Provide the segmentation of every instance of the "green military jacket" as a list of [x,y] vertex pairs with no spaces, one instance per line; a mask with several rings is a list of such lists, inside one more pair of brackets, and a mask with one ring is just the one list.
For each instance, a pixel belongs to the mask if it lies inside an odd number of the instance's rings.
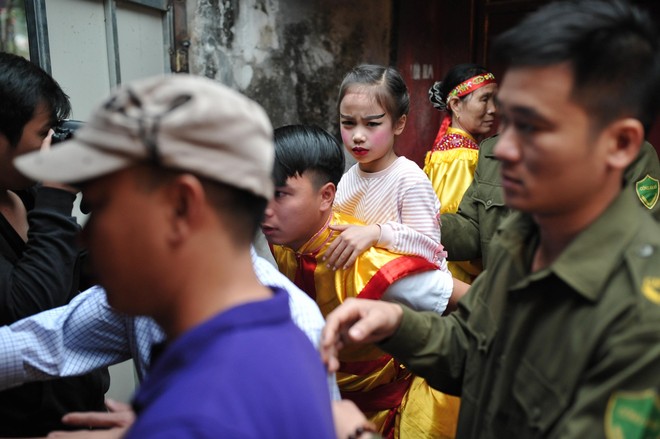
[[641,207],[633,191],[626,188],[599,218],[575,238],[550,267],[530,274],[534,251],[539,241],[537,226],[527,214],[514,213],[505,220],[490,249],[489,268],[480,275],[462,300],[457,311],[446,317],[431,313],[416,313],[405,308],[399,331],[380,345],[435,388],[462,397],[457,434],[458,438],[551,438],[660,437],[660,229],[660,224]]
[[[441,215],[442,244],[447,252],[449,260],[474,260],[482,257],[483,268],[488,268],[488,246],[503,218],[511,211],[506,207],[501,182],[499,161],[494,158],[493,150],[497,140],[497,135],[485,140],[481,143],[479,157],[473,181],[463,196],[457,213]],[[624,176],[626,182],[634,181],[631,187],[644,206],[651,210],[656,218],[660,221],[660,203],[658,199],[658,183],[660,179],[660,164],[657,153],[651,144],[645,142],[636,161],[628,168]]]

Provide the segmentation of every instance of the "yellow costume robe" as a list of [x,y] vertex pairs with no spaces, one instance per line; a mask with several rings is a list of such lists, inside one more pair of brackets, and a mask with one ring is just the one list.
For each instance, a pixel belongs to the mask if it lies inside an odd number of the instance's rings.
[[[425,380],[414,376],[398,362],[372,344],[346,347],[340,354],[340,367],[337,378],[342,397],[353,400],[377,426],[384,437],[419,438],[454,438],[460,399],[430,389]],[[358,297],[378,300],[392,283],[406,275],[438,268],[422,257],[395,254],[383,249],[373,247],[361,255],[351,267],[334,271],[328,268],[321,259],[336,235],[328,227],[331,220],[333,224],[361,224],[357,219],[335,213],[321,230],[297,251],[283,246],[273,245],[272,250],[280,271],[316,301],[324,316],[341,304],[347,297]]]
[[[475,139],[464,130],[448,127],[446,133],[440,138],[435,141],[433,148],[426,154],[424,171],[431,181],[433,187],[441,203],[441,213],[456,213],[464,193],[472,182],[478,158],[478,145]],[[454,277],[468,283],[472,282],[481,269],[480,263],[473,263],[469,261],[448,262],[448,267]]]

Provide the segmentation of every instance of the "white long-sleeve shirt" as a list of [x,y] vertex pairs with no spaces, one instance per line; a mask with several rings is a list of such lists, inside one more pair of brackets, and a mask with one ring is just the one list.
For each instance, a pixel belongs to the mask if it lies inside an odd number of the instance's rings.
[[378,172],[370,173],[361,171],[357,164],[352,167],[342,177],[338,185],[334,208],[338,212],[350,215],[367,224],[378,224],[382,230],[377,246],[402,254],[408,254],[421,256],[438,265],[441,269],[446,270],[445,254],[440,239],[440,228],[438,220],[440,213],[440,203],[427,176],[414,162],[404,157],[398,157],[390,167]]

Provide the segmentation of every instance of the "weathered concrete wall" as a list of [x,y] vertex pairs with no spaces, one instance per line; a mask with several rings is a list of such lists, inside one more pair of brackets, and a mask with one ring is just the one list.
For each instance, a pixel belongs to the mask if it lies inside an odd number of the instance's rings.
[[388,64],[389,60],[392,15],[391,2],[379,0],[362,0],[358,2],[343,0],[190,0],[188,7],[191,38],[190,72],[213,78],[242,92],[261,103],[269,114],[275,127],[290,123],[315,123],[337,134],[336,97],[341,78],[351,67],[364,62]]

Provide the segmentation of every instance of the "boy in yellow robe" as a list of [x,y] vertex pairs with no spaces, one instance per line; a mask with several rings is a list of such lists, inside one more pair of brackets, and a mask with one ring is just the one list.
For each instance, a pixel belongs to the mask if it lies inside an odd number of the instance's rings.
[[[275,131],[276,156],[275,171],[276,190],[274,199],[267,207],[262,229],[271,246],[279,269],[315,300],[325,316],[349,297],[389,300],[404,303],[417,309],[444,313],[453,290],[465,289],[467,285],[455,280],[422,257],[396,254],[374,246],[361,255],[353,265],[345,269],[334,269],[324,264],[324,254],[336,235],[329,225],[359,223],[356,219],[332,213],[336,185],[344,171],[344,155],[341,147],[331,135],[316,126],[285,126]],[[454,437],[459,399],[432,390],[425,381],[411,375],[408,370],[374,345],[355,349],[347,349],[342,352],[342,365],[336,377],[343,397],[353,400],[377,426],[385,437],[421,438],[426,437]]]

